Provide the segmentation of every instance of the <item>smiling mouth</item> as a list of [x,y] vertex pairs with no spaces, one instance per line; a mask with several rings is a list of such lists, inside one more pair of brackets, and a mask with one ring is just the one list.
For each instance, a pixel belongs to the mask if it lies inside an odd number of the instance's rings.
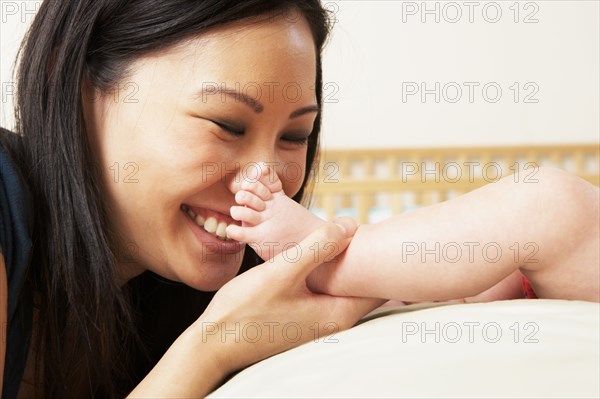
[[224,241],[234,241],[226,234],[226,229],[228,225],[237,224],[232,219],[221,213],[204,209],[198,208],[191,209],[190,205],[182,204],[180,208],[187,216],[206,232]]

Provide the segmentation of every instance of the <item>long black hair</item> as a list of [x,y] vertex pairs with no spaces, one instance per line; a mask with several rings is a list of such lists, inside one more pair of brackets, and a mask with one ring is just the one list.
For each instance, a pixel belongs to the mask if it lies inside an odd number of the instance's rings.
[[[322,103],[321,51],[330,29],[327,12],[317,0],[46,0],[40,7],[19,49],[15,114],[15,131],[20,137],[19,143],[12,146],[13,157],[17,158],[33,196],[34,210],[33,260],[28,275],[28,283],[38,295],[38,313],[32,344],[36,351],[36,381],[44,381],[38,388],[48,397],[69,397],[81,388],[91,396],[113,397],[125,395],[154,365],[177,336],[202,313],[213,294],[197,291],[178,283],[171,283],[149,272],[131,280],[125,287],[120,287],[116,281],[115,267],[123,248],[116,248],[103,200],[100,173],[84,124],[82,105],[82,81],[85,74],[91,85],[105,93],[117,87],[127,76],[128,68],[136,58],[168,48],[216,26],[253,17],[283,15],[287,18],[304,17],[310,26],[317,51],[316,90],[317,102]],[[321,122],[319,114],[309,139],[306,176],[301,189],[294,197],[297,202],[306,201],[307,187],[316,160]],[[258,258],[247,248],[242,271],[258,263]]]

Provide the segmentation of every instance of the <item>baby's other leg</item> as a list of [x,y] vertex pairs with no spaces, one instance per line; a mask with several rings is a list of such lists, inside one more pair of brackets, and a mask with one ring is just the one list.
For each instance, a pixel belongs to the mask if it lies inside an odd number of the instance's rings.
[[476,295],[462,299],[465,303],[484,302],[489,302],[497,300],[518,299],[525,298],[525,294],[522,281],[523,275],[519,270],[515,270],[514,272],[490,288]]
[[233,206],[230,211],[232,218],[242,222],[242,226],[230,225],[227,229],[228,236],[235,240],[248,243],[263,260],[267,260],[298,243],[325,222],[289,197],[284,193],[281,181],[274,171],[265,166],[261,168],[262,174],[257,180],[247,180],[242,183],[242,189],[236,193],[235,199],[238,206]]

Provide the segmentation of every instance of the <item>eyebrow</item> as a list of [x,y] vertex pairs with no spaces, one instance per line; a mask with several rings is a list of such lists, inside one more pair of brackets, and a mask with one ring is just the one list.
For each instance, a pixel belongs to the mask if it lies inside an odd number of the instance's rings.
[[[202,89],[195,93],[192,97],[195,101],[200,98],[205,99],[208,95],[223,94],[232,97],[237,101],[240,101],[252,109],[256,113],[261,113],[264,109],[264,105],[257,100],[241,92],[232,89],[212,87],[208,90]],[[318,105],[314,104],[297,109],[290,114],[289,119],[296,118],[308,113],[321,111]]]

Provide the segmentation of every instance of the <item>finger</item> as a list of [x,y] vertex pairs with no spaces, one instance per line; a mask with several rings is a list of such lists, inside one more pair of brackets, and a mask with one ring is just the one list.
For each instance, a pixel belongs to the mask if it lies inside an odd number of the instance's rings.
[[241,206],[231,206],[230,211],[231,217],[235,220],[241,221],[252,225],[256,225],[262,222],[262,218],[261,213],[254,210],[250,208]]
[[237,205],[246,206],[257,211],[263,211],[266,209],[266,205],[264,201],[260,198],[254,194],[248,191],[242,190],[235,193],[235,201],[239,204]]
[[332,222],[339,225],[343,226],[348,233],[347,233],[351,238],[355,234],[358,227],[357,221],[348,216],[344,216],[342,217],[338,217],[334,218]]
[[[341,225],[331,222],[325,224],[312,233],[298,244],[292,245],[286,245],[282,252],[269,261],[281,264],[287,263],[290,267],[286,269],[287,277],[292,286],[299,283],[305,284],[306,277],[320,264],[332,258],[344,250],[351,240],[351,237],[355,230],[347,230],[346,226]],[[350,228],[353,226],[348,222]]]

